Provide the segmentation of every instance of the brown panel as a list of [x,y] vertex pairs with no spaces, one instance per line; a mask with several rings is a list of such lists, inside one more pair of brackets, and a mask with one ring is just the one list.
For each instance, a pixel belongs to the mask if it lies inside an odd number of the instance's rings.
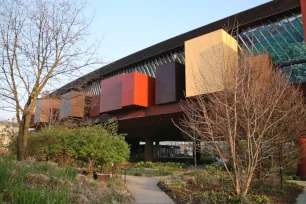
[[162,104],[172,102],[174,102],[178,100],[184,96],[185,86],[184,65],[181,64],[176,62],[171,62],[173,63],[168,63],[158,67],[156,71],[156,80],[155,99],[155,103],[158,104]]
[[59,117],[60,119],[68,117],[80,117],[80,118],[84,117],[85,109],[85,98],[86,94],[81,92],[71,91],[61,96],[60,115]]
[[259,54],[261,55],[253,56],[252,56],[250,61],[251,65],[250,65],[254,72],[253,76],[258,76],[260,80],[261,81],[265,81],[270,79],[270,77],[269,77],[273,70],[273,61],[272,57],[268,54]]
[[72,92],[71,106],[71,110],[70,115],[72,117],[80,117],[80,118],[84,117],[85,109],[85,94],[80,92]]
[[147,107],[153,105],[154,105],[154,87],[155,79],[144,74],[139,73],[137,72],[127,74],[123,75],[122,86],[122,106],[138,106]]
[[34,123],[43,122],[49,122],[50,118],[52,115],[51,110],[54,109],[58,109],[60,106],[60,100],[58,99],[42,98],[44,99],[38,99],[36,103],[34,121]]
[[121,74],[103,80],[101,81],[101,85],[100,104],[100,113],[116,110],[118,110],[122,108],[122,76]]
[[99,115],[100,111],[100,95],[94,95],[96,96],[92,96],[90,102],[90,106],[89,117],[94,117]]

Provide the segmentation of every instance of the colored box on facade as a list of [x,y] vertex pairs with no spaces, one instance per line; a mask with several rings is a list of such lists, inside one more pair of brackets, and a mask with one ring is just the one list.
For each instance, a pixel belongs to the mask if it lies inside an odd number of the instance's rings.
[[100,112],[100,95],[94,95],[96,96],[92,96],[90,99],[89,104],[89,117],[92,117],[99,116]]
[[[233,78],[231,75],[235,73],[233,69],[237,68],[238,58],[238,45],[236,40],[226,32],[222,29],[220,29],[215,31],[192,39],[185,42],[185,55],[186,92],[186,96],[188,97],[221,91],[224,89],[224,86],[228,86]],[[224,82],[224,77],[226,74],[228,80]]]
[[69,117],[76,117],[83,118],[85,114],[86,104],[86,94],[82,92],[72,91],[61,96],[60,111],[59,119],[60,118],[61,119]]
[[132,72],[134,73],[124,74],[122,77],[122,107],[131,106],[135,106],[133,105],[139,106],[146,107],[154,105],[155,83],[155,79],[144,74],[142,74],[138,72]]
[[34,123],[45,122],[49,122],[51,118],[53,115],[53,110],[55,109],[59,109],[60,107],[60,101],[59,99],[43,98],[42,99],[38,99],[36,103],[34,119]]
[[250,61],[248,62],[252,63],[250,65],[253,70],[253,75],[259,77],[260,80],[261,78],[260,82],[264,82],[267,80],[271,80],[270,77],[271,72],[272,74],[273,68],[273,63],[274,63],[272,58],[269,54],[265,53],[267,54],[262,54],[255,56],[251,56]]
[[112,111],[121,109],[122,107],[122,74],[121,74],[102,80],[101,83],[100,104],[100,113]]
[[178,101],[179,99],[184,97],[185,87],[185,69],[184,65],[177,62],[171,62],[158,67],[157,66],[156,73],[155,98],[155,103],[158,104],[163,104]]

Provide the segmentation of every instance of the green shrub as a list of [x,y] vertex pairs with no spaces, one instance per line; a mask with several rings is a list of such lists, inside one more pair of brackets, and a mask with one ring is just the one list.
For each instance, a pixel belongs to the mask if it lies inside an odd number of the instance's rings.
[[111,179],[109,179],[106,183],[107,187],[113,188],[118,187],[123,187],[124,185],[122,181],[123,180],[113,178]]
[[250,200],[255,204],[273,204],[273,203],[270,199],[270,198],[265,195],[250,195]]
[[137,168],[144,168],[145,166],[145,162],[141,161],[142,162],[138,162],[134,164],[134,167]]
[[221,171],[222,170],[222,166],[217,164],[212,164],[210,165],[206,165],[205,168],[207,171],[213,171],[211,172]]
[[287,180],[293,180],[293,176],[285,176],[283,177]]
[[301,180],[301,177],[299,176],[294,176],[293,179],[296,180]]
[[201,155],[201,162],[202,162],[207,165],[208,165],[212,164],[216,162],[216,157],[215,156],[207,155]]

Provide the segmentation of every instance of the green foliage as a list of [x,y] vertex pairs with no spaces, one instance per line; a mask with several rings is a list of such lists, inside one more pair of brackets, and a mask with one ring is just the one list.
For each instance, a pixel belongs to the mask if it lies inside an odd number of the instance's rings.
[[46,190],[42,191],[41,189],[35,188],[33,189],[26,189],[22,191],[21,191],[19,195],[13,198],[13,203],[24,204],[39,204],[52,203],[63,204],[70,203],[68,200],[67,191],[65,191],[61,193],[56,192],[52,190]]
[[250,195],[250,200],[255,204],[273,204],[273,202],[265,195]]
[[148,161],[150,162],[146,162],[140,161],[142,162],[138,162],[134,164],[134,167],[137,168],[161,168],[165,167],[170,168],[185,168],[189,167],[187,165],[182,163],[168,162],[154,162]]
[[43,128],[39,131],[33,133],[29,139],[28,147],[28,151],[31,156],[41,157],[43,156],[49,159],[59,155],[66,159],[70,156],[72,156],[76,159],[87,161],[90,169],[92,170],[94,164],[100,164],[119,163],[128,160],[130,153],[129,147],[124,138],[124,134],[118,134],[118,125],[115,120],[111,120],[103,125],[96,125],[92,126],[87,124],[83,124],[79,126],[68,124],[52,126]]
[[222,166],[220,165],[214,164],[210,164],[212,165],[206,165],[205,168],[207,171],[214,172],[221,171],[222,170]]
[[173,172],[171,171],[165,171],[153,170],[155,169],[151,170],[142,168],[130,168],[126,169],[127,176],[128,175],[141,176],[145,176],[149,177],[154,176],[162,176],[173,175]]
[[202,156],[201,154],[201,162],[202,162],[207,165],[212,164],[216,162],[216,157],[211,155],[207,155],[203,154]]
[[66,155],[72,152],[71,143],[71,137],[72,133],[71,129],[70,129],[63,125],[56,125],[58,126],[49,127],[45,127],[43,128],[39,131],[35,132],[29,137],[28,146],[28,152],[30,156],[44,156],[49,157],[54,156],[58,154]]
[[38,185],[43,185],[39,183],[34,183],[32,187],[29,187],[30,183],[27,182],[33,182],[32,180],[28,181],[28,175],[37,175],[42,174],[49,178],[54,178],[58,179],[63,178],[68,178],[72,181],[76,181],[76,170],[61,168],[54,169],[45,162],[41,163],[35,163],[26,160],[20,163],[15,162],[12,157],[8,156],[1,156],[0,159],[0,192],[6,192],[0,196],[0,203],[6,202],[7,203],[26,203],[32,204],[36,203],[40,204],[47,203],[69,203],[68,198],[68,187],[66,183],[62,183],[56,191],[55,188],[56,183],[49,183],[44,187]]

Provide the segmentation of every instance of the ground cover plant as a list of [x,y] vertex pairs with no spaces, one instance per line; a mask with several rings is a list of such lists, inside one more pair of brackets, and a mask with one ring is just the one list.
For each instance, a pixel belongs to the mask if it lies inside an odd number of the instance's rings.
[[162,176],[175,175],[184,173],[188,171],[188,166],[182,163],[168,162],[138,162],[126,168],[126,173],[127,175],[140,176],[145,176],[149,177],[154,176]]
[[55,167],[54,163],[44,162],[37,162],[33,159],[29,159],[18,162],[9,156],[0,156],[0,203],[36,204],[55,203],[75,203],[79,204],[88,203],[135,203],[131,195],[126,189],[121,180],[112,179],[103,184],[98,183],[94,180],[90,180],[86,177],[78,175],[76,168],[67,167],[63,168]]
[[294,183],[284,182],[284,189],[276,188],[274,186],[270,179],[262,180],[258,180],[254,179],[249,193],[246,197],[238,196],[236,194],[232,187],[231,180],[227,172],[223,170],[221,166],[213,165],[208,165],[205,170],[189,172],[184,174],[166,177],[161,179],[158,185],[163,190],[178,204],[188,203],[192,204],[205,203],[209,204],[212,203],[241,203],[243,200],[245,203],[264,204],[270,204],[274,203],[278,204],[282,204],[286,203],[291,204],[295,203],[296,198],[303,190],[304,188]]

